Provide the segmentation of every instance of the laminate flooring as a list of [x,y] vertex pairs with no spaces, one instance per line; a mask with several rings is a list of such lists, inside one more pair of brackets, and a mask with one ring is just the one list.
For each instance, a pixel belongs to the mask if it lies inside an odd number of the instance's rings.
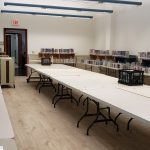
[[[120,126],[120,132],[116,132],[116,128],[112,123],[108,123],[106,126],[105,123],[99,123],[94,125],[90,132],[90,136],[86,136],[86,130],[88,126],[94,118],[85,118],[81,123],[79,129],[76,126],[77,121],[84,112],[85,108],[80,104],[79,108],[74,104],[70,103],[70,101],[66,100],[61,101],[57,104],[55,109],[53,108],[52,101],[52,97],[54,96],[54,92],[53,88],[42,88],[40,95],[36,89],[35,91],[36,82],[26,83],[26,77],[16,77],[16,88],[3,88],[3,94],[14,131],[15,135],[15,139],[18,149],[19,150],[150,150],[150,124],[141,120],[134,120],[131,127],[131,131],[126,131],[125,126],[125,120],[119,120]],[[78,93],[75,93],[76,97],[79,97]]]

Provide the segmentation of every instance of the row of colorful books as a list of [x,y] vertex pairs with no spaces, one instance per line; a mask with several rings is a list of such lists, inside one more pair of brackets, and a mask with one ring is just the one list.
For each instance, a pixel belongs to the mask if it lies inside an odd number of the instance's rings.
[[114,50],[113,52],[112,50],[112,55],[115,56],[125,57],[129,57],[129,51],[120,51]]
[[68,59],[53,59],[53,62],[56,63],[74,63],[75,65],[76,61],[76,60],[72,58]]
[[57,54],[61,53],[66,54],[74,54],[74,49],[70,48],[72,49],[61,49],[47,48],[41,48],[41,53],[46,53]]
[[150,74],[150,67],[146,67],[138,65],[136,65],[131,68],[131,69],[143,71],[146,73]]
[[144,58],[147,59],[145,58],[150,59],[150,52],[139,52],[139,56],[140,58]]
[[86,60],[83,61],[83,59],[81,63],[92,65],[101,66],[109,67],[113,68],[122,69],[131,69],[136,70],[143,71],[148,74],[150,74],[150,67],[146,67],[142,66],[139,64],[137,64],[134,62],[130,64],[128,63],[125,64],[121,63],[115,63],[111,61],[107,61],[103,60],[102,61],[98,60],[90,60],[86,59]]
[[122,57],[120,56],[125,57],[129,57],[129,51],[123,51],[113,50],[112,53],[108,50],[100,50],[90,49],[90,54],[93,55],[103,55],[107,56],[110,55],[115,56],[119,56]]
[[109,50],[100,50],[90,49],[90,54],[97,55],[110,55],[110,54]]
[[125,64],[119,63],[115,63],[111,61],[107,61],[103,60],[104,61],[96,60],[85,60],[85,62],[83,63],[87,64],[99,66],[103,66],[108,67],[120,69],[125,69]]

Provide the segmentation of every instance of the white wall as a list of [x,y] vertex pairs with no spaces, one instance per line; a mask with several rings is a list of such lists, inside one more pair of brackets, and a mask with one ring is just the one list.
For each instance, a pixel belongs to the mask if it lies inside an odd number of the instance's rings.
[[99,17],[96,18],[95,23],[95,32],[94,30],[95,36],[94,47],[95,49],[108,50],[110,49],[110,41],[111,35],[110,37],[111,29],[110,31],[111,27],[111,15],[109,14],[105,15],[107,14],[103,15]]
[[32,53],[33,52],[37,53],[39,52],[41,48],[74,48],[76,54],[84,55],[89,53],[89,49],[93,48],[94,46],[94,27],[93,29],[94,22],[93,20],[85,19],[65,18],[63,18],[44,16],[20,15],[8,14],[0,14],[0,41],[3,41],[3,28],[14,28],[11,24],[11,19],[15,19],[19,20],[20,25],[15,28],[23,28],[28,29],[28,53]]
[[103,16],[96,18],[95,23],[95,32],[94,30],[95,35],[95,39],[94,48],[97,49],[106,49],[106,21],[104,16]]
[[104,15],[96,19],[95,24],[95,48],[98,49],[122,50],[129,50],[130,54],[134,54],[136,55],[141,51],[150,51],[150,18],[149,20],[150,12],[150,1],[148,0],[143,0],[143,5],[141,6],[120,6],[115,8],[117,9],[114,9],[114,13],[111,15]]
[[119,12],[120,11],[115,11],[117,12],[113,14],[112,19],[111,38],[111,49],[118,50],[128,50],[132,53],[130,54],[138,54],[139,51],[150,51],[150,2],[146,1],[144,1],[142,6],[129,8]]
[[12,28],[11,23],[11,19],[18,19],[20,24],[17,28],[28,28],[28,49],[29,53],[33,52],[38,53],[41,48],[74,48],[76,53],[77,54],[84,55],[89,54],[89,49],[93,48],[98,49],[123,50],[129,50],[132,54],[136,54],[140,51],[149,51],[150,43],[150,21],[149,17],[150,11],[150,4],[149,0],[143,0],[143,5],[138,7],[134,6],[133,7],[125,6],[121,6],[115,7],[113,14],[104,15],[96,16],[94,20],[79,19],[67,18],[63,18],[43,16],[19,15],[4,14],[0,14],[0,41],[3,41],[3,28]]

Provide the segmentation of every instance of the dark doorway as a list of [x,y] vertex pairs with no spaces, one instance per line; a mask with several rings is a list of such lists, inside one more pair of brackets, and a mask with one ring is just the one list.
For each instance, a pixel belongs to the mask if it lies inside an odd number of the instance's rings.
[[[11,49],[11,35],[6,35],[6,41],[7,45],[6,43],[6,48],[7,50]],[[7,53],[10,57],[11,55],[11,51],[8,51]]]
[[4,51],[7,53],[5,54],[11,56],[9,57],[14,57],[15,65],[15,75],[18,76],[22,76],[26,75],[27,71],[26,70],[25,64],[27,63],[27,29],[18,29],[14,28],[16,29],[10,28],[4,28]]

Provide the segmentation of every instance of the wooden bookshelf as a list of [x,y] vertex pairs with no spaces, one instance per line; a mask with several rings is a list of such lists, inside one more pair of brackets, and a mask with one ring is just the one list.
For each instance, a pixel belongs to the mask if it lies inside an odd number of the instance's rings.
[[139,59],[150,60],[150,52],[139,52]]
[[67,54],[61,53],[57,54],[53,53],[54,54],[48,53],[41,53],[40,51],[39,56],[41,58],[46,57],[44,58],[49,58],[53,56],[54,59],[67,59],[74,58],[75,57],[75,53],[69,54],[65,53]]
[[40,58],[46,57],[44,58],[49,58],[53,56],[54,59],[59,59],[60,58],[60,54],[55,53],[51,54],[53,53],[44,53],[40,52],[39,55]]
[[72,58],[72,60],[75,56],[75,53],[69,54],[70,53],[66,54],[61,54],[63,53],[59,54],[59,58],[62,59],[68,59]]
[[112,52],[112,56],[116,57],[129,58],[129,51],[123,51],[113,50]]
[[53,59],[53,63],[58,63],[67,64],[73,66],[75,66],[76,61],[75,58],[75,54],[73,49],[56,49],[52,48],[50,49],[46,49],[42,48],[40,53],[38,54],[39,58],[51,58]]
[[90,52],[90,59],[94,60],[98,59],[96,60],[113,60],[112,54],[111,56],[109,50],[99,50],[91,49]]
[[99,60],[113,60],[115,58],[111,55],[102,55],[90,54],[90,59],[94,60],[98,59]]

